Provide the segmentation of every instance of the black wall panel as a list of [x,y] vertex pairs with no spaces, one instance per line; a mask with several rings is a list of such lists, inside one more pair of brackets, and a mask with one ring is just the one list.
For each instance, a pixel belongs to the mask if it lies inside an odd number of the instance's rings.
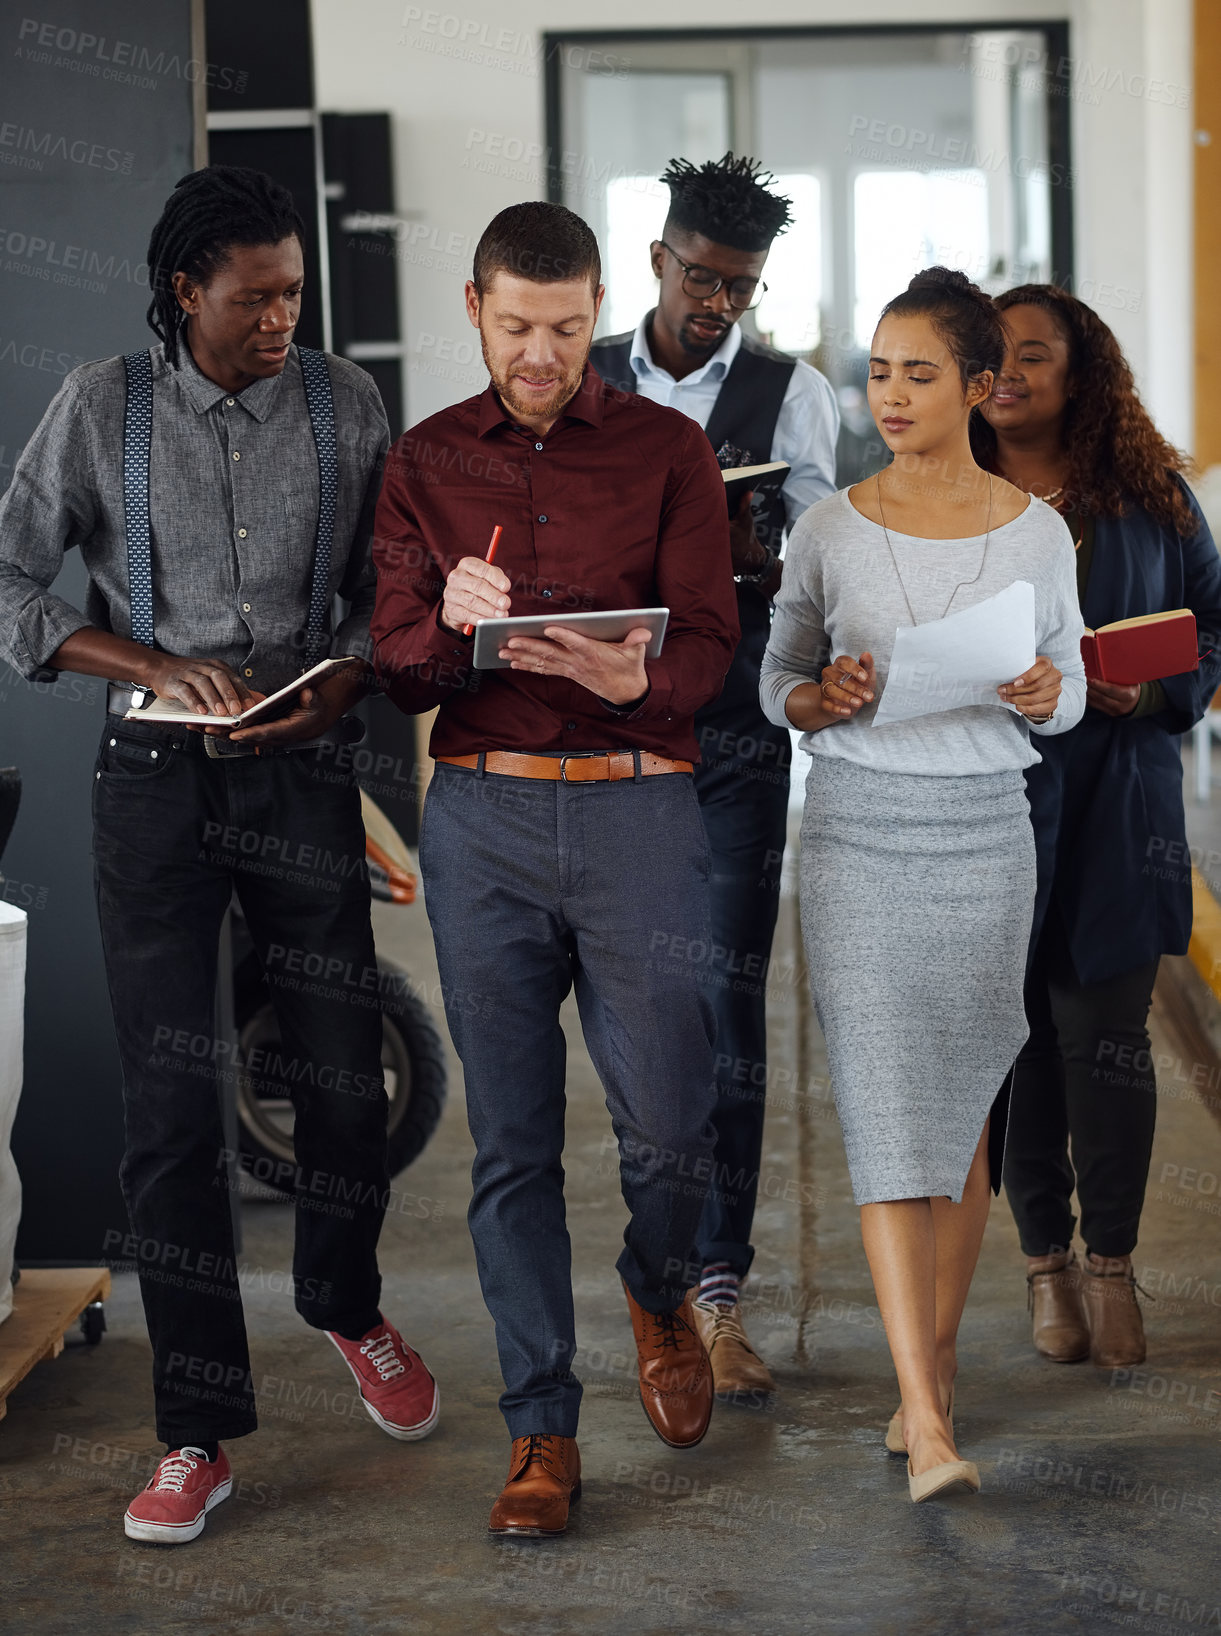
[[[148,345],[146,248],[151,227],[175,182],[193,166],[193,102],[208,65],[193,55],[189,0],[60,0],[51,12],[29,7],[28,0],[0,0],[0,487],[10,482],[15,459],[68,371],[79,363]],[[27,1260],[96,1261],[127,1228],[116,1177],[123,1144],[120,1079],[93,904],[89,813],[94,761],[104,714],[104,683],[67,675],[53,685],[32,686],[0,664],[0,763],[20,766],[25,784],[22,808],[3,863],[6,896],[30,911],[25,1083],[13,1141],[26,1195],[17,1257]],[[55,589],[80,607],[85,579],[78,555],[69,556]]]
[[320,349],[323,345],[322,313],[324,300],[319,245],[318,188],[316,134],[313,126],[281,128],[262,128],[210,131],[208,142],[210,164],[242,165],[266,172],[290,191],[304,223],[306,236],[304,248],[305,282],[301,312],[294,338],[299,344]]
[[207,0],[207,58],[216,67],[208,82],[208,108],[213,111],[236,112],[267,109],[312,108],[314,100],[311,23],[308,0],[233,0]]

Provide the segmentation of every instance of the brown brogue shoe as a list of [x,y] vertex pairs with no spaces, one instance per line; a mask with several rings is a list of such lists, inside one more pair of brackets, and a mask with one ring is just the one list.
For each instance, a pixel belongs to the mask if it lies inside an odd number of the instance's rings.
[[742,1405],[757,1406],[775,1391],[775,1383],[765,1363],[754,1350],[745,1333],[738,1306],[696,1300],[692,1300],[692,1314],[696,1329],[709,1355],[716,1395]]
[[1032,1315],[1032,1339],[1036,1350],[1051,1361],[1070,1363],[1084,1360],[1090,1353],[1090,1338],[1083,1296],[1081,1267],[1072,1251],[1028,1259],[1027,1285],[1029,1309]]
[[535,1434],[513,1439],[508,1479],[489,1516],[490,1534],[549,1538],[564,1533],[567,1527],[570,1503],[580,1497],[580,1459],[575,1438],[549,1434]]
[[641,1400],[646,1414],[658,1436],[671,1447],[682,1448],[698,1445],[707,1431],[713,1409],[714,1387],[710,1360],[694,1323],[690,1291],[676,1311],[653,1315],[639,1305],[624,1284],[637,1348]]
[[1090,1359],[1097,1366],[1111,1368],[1136,1366],[1146,1361],[1146,1344],[1142,1316],[1136,1297],[1136,1284],[1129,1257],[1109,1258],[1086,1254],[1082,1287],[1089,1330]]

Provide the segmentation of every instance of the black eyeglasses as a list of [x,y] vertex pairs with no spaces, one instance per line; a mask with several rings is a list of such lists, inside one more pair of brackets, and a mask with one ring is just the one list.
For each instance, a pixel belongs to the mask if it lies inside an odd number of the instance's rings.
[[727,280],[713,270],[698,264],[686,263],[671,246],[659,240],[662,247],[670,253],[683,270],[682,289],[690,296],[701,299],[710,298],[725,287],[731,305],[738,310],[748,310],[758,304],[769,287],[762,280],[742,277]]

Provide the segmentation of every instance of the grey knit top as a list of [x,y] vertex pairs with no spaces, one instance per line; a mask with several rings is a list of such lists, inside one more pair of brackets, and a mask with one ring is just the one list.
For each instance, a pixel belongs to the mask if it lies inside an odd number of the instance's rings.
[[[1085,708],[1085,680],[1079,645],[1083,630],[1076,585],[1074,548],[1069,530],[1054,508],[1034,499],[1017,518],[991,531],[984,555],[985,535],[939,541],[889,531],[894,562],[882,527],[858,513],[844,489],[809,508],[795,524],[786,550],[784,576],[761,676],[761,706],[771,722],[789,727],[784,704],[794,686],[821,679],[821,669],[833,656],[871,651],[877,668],[877,697],[854,717],[802,736],[801,746],[813,756],[835,756],[890,772],[945,776],[992,773],[1023,768],[1039,761],[1031,735],[1061,733],[1077,725]],[[955,613],[993,596],[1020,578],[1034,585],[1037,653],[1048,657],[1064,675],[1059,703],[1050,723],[1035,726],[1003,706],[970,705],[877,727],[873,726],[898,628],[913,624],[907,600],[918,624],[943,617],[952,592]]]

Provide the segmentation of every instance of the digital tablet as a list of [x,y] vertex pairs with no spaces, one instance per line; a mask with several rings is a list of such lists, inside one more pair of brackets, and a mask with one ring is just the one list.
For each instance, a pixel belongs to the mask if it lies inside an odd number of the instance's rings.
[[645,650],[645,658],[656,658],[661,652],[669,614],[669,608],[649,608],[524,616],[482,620],[476,627],[473,660],[474,668],[509,668],[510,662],[499,657],[499,651],[507,638],[516,635],[542,637],[547,627],[563,627],[600,640],[619,641],[635,628],[648,628],[653,635]]

